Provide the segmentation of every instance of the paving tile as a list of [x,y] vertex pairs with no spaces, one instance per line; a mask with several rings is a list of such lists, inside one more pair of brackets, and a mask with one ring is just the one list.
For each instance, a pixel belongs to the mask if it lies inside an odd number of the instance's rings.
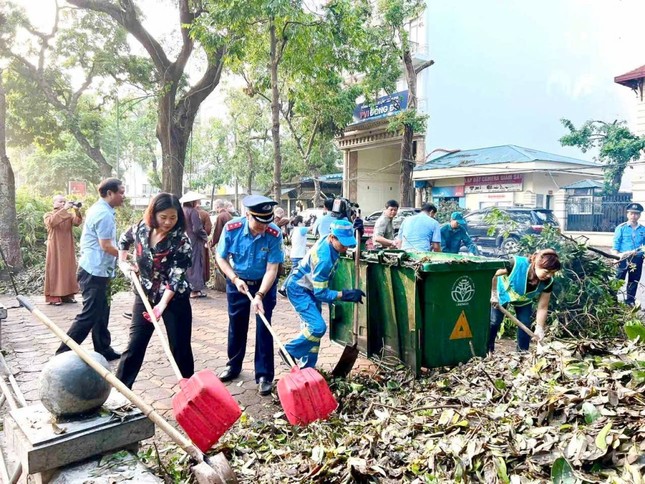
[[[59,344],[59,340],[41,323],[23,309],[9,310],[9,316],[2,324],[2,342],[6,360],[18,383],[28,403],[35,403],[39,397],[39,386],[38,379],[43,366],[50,360]],[[208,297],[193,301],[193,348],[196,370],[209,369],[217,374],[225,369],[227,358],[228,315],[225,294],[209,290]],[[175,426],[172,410],[172,398],[180,389],[174,374],[157,338],[153,337],[147,349],[145,359],[133,389],[139,395]],[[255,321],[252,317],[249,327],[248,343],[242,371],[239,378],[225,385],[247,414],[256,419],[272,419],[282,411],[276,394],[265,397],[259,396],[255,381],[253,364],[255,345]],[[109,326],[114,348],[121,352],[127,347],[130,321],[122,317],[122,312],[131,310],[133,294],[123,291],[113,296]],[[273,316],[273,325],[284,343],[299,333],[300,321],[287,300],[280,299]],[[80,309],[80,304],[54,307],[44,303],[44,296],[31,297],[38,308],[64,330],[68,329]],[[321,343],[320,368],[331,372],[343,350],[342,346],[331,343],[327,334]],[[372,371],[375,367],[370,361],[360,358],[355,365],[355,371]],[[277,378],[289,372],[289,368],[283,364],[275,352],[275,369]],[[15,304],[13,298],[0,296],[0,302],[8,306]],[[88,350],[93,350],[90,337],[81,346]],[[157,430],[158,439],[168,441],[166,435]],[[109,364],[114,373],[118,365],[118,361]],[[328,318],[328,311],[324,310],[324,317]]]

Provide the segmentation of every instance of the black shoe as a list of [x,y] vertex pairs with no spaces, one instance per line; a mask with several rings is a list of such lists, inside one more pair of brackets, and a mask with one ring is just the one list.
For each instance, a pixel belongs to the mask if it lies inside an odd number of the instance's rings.
[[220,381],[225,382],[231,381],[232,380],[236,378],[240,374],[238,373],[234,373],[229,367],[222,372],[219,376]]
[[119,359],[121,357],[121,353],[118,352],[111,348],[101,353],[108,361],[111,361]]
[[284,287],[280,287],[277,292],[282,296],[285,297],[287,297],[287,293],[285,288]]
[[124,312],[123,311],[122,316],[127,319],[132,319],[132,313],[130,312]]
[[269,380],[265,377],[261,377],[259,378],[258,387],[258,391],[261,396],[266,396],[271,394],[273,386],[272,382],[268,381]]

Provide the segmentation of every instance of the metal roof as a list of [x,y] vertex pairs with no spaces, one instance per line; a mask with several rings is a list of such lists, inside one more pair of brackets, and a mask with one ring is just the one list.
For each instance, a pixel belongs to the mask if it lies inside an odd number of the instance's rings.
[[604,188],[604,182],[597,180],[592,180],[588,179],[586,180],[582,180],[563,187],[563,189],[579,189],[600,188]]
[[534,162],[538,161],[555,162],[581,166],[597,167],[602,166],[596,163],[584,160],[559,155],[509,144],[505,145],[460,151],[444,155],[414,168],[415,171],[452,168],[458,167],[512,163]]

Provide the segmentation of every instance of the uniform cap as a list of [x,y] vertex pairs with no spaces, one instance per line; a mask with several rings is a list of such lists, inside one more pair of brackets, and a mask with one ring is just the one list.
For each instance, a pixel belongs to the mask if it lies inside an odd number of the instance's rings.
[[628,212],[636,212],[640,213],[644,210],[642,205],[638,203],[631,203],[627,205],[626,210]]
[[246,208],[248,213],[252,215],[254,219],[259,222],[267,224],[272,222],[274,219],[274,208],[277,202],[267,197],[260,195],[249,195],[242,200],[243,204]]
[[187,202],[191,202],[204,199],[205,197],[202,195],[194,191],[189,191],[182,196],[179,201],[182,204]]
[[451,214],[451,220],[457,221],[460,225],[464,226],[467,224],[461,213],[461,212],[456,211]]
[[353,226],[348,220],[339,220],[333,222],[330,227],[331,234],[338,238],[339,242],[346,247],[356,247],[356,239],[354,235]]

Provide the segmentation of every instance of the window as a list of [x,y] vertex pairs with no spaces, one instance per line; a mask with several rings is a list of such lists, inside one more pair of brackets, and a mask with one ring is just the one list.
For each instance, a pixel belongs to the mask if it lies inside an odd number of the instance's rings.
[[575,196],[570,198],[569,213],[572,214],[593,214],[593,196]]

